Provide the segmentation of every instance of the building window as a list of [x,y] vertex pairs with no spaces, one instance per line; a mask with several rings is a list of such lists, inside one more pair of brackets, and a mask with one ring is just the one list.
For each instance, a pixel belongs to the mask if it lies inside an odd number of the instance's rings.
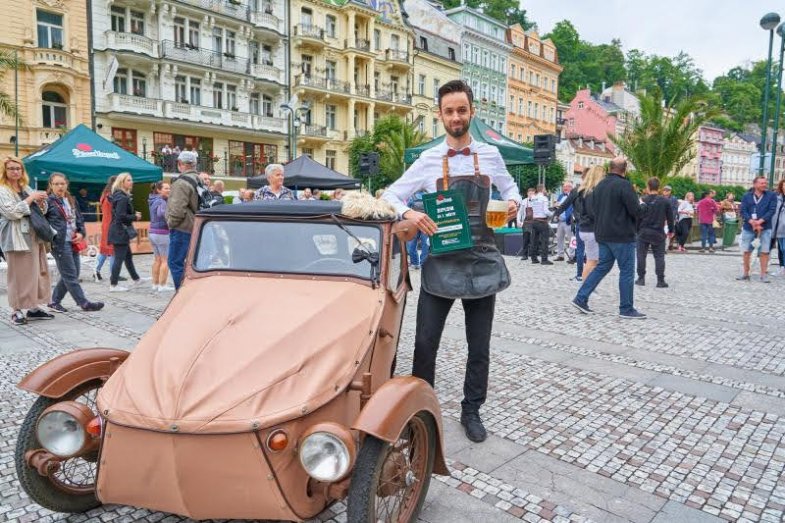
[[302,148],[301,150],[303,155],[307,156],[312,159],[314,155],[314,151],[313,148]]
[[201,80],[196,78],[190,78],[190,88],[189,90],[191,103],[195,105],[201,105]]
[[455,49],[451,47],[449,47],[448,50],[448,58],[453,61],[457,60],[456,59]]
[[440,86],[440,81],[438,78],[434,78],[433,81],[433,95],[434,99],[438,104],[438,93]]
[[189,21],[189,41],[190,45],[194,48],[199,48],[200,37],[199,24],[193,21]]
[[470,61],[471,57],[471,45],[467,43],[466,42],[463,46],[463,60],[466,62]]
[[325,166],[330,169],[335,170],[336,160],[336,150],[326,150]]
[[113,89],[114,93],[125,95],[128,94],[127,86],[128,78],[128,69],[122,68],[117,70],[113,82]]
[[180,17],[174,17],[174,35],[175,47],[179,47],[183,46],[186,42],[185,36],[186,32],[186,23],[184,18]]
[[419,41],[419,45],[421,50],[428,51],[428,41],[426,37],[422,36],[420,36]]
[[213,51],[218,54],[221,54],[223,51],[223,29],[217,27],[213,29]]
[[232,31],[226,31],[226,36],[224,53],[229,56],[233,58],[236,54],[236,33]]
[[510,76],[514,78],[516,73],[516,68],[515,64],[511,64],[510,69]]
[[144,13],[142,12],[132,10],[130,13],[131,15],[131,32],[138,35],[145,35],[145,26]]
[[336,72],[337,70],[337,64],[335,61],[331,61],[327,60],[326,63],[326,68],[325,75],[327,79],[331,80],[335,80],[337,76]]
[[472,62],[475,64],[479,65],[480,61],[479,57],[480,55],[480,51],[478,47],[474,46],[472,46]]
[[508,112],[510,113],[514,113],[514,107],[515,97],[512,95],[511,94],[509,101]]
[[142,73],[133,70],[132,75],[132,81],[133,95],[140,97],[146,97],[146,76]]
[[398,93],[399,85],[399,77],[397,76],[391,76],[390,79],[391,89],[394,95]]
[[533,108],[533,104],[530,100],[527,105],[527,116],[531,118],[533,115],[533,111],[532,113]]
[[328,14],[325,18],[325,27],[327,36],[334,38],[336,37],[337,21],[336,17]]
[[374,41],[374,49],[376,50],[380,50],[381,48],[381,33],[379,29],[374,29],[373,35]]
[[249,105],[250,113],[255,115],[259,115],[261,110],[260,97],[259,93],[252,93],[249,98]]
[[43,48],[49,48],[62,49],[64,40],[63,35],[63,16],[61,15],[39,10],[37,12],[37,25],[38,47]]
[[237,86],[233,85],[226,85],[227,108],[233,111],[238,111],[239,109],[237,102]]
[[273,100],[271,96],[267,95],[263,95],[262,100],[262,107],[263,115],[267,117],[273,117]]
[[112,127],[112,134],[113,142],[117,145],[133,154],[137,154],[136,137],[137,131],[133,129],[125,129]]
[[45,91],[42,95],[42,122],[44,128],[63,128],[67,127],[67,106],[64,98],[59,94],[53,91]]
[[325,119],[327,128],[332,130],[336,130],[336,116],[337,110],[335,105],[325,105]]
[[418,80],[418,94],[421,96],[425,96],[426,75],[419,75]]
[[116,6],[111,6],[111,27],[112,31],[119,32],[125,32],[126,22],[126,12],[125,8]]
[[311,77],[313,57],[309,55],[301,55],[302,61],[301,68],[304,76]]
[[487,50],[483,50],[482,55],[482,63],[481,65],[486,68],[488,68],[489,64],[489,53]]
[[186,78],[179,75],[175,77],[175,97],[177,102],[182,103],[188,103],[187,88]]
[[524,101],[522,97],[519,97],[518,100],[518,109],[517,114],[521,116],[524,116],[524,111],[523,107]]
[[303,7],[301,10],[301,24],[306,27],[310,28],[313,24],[313,14],[311,9]]
[[580,101],[578,103],[578,109],[583,109],[584,107],[584,102]]
[[374,72],[374,89],[377,94],[380,88],[380,73],[378,72]]
[[273,59],[273,51],[272,46],[267,44],[262,44],[262,54],[261,58],[262,60],[262,64],[269,66],[274,66]]
[[439,121],[437,118],[433,118],[432,125],[432,137],[436,137],[439,136],[439,126],[438,128]]
[[398,35],[394,34],[393,33],[390,37],[390,47],[391,49],[396,51],[400,49],[400,39]]
[[224,102],[223,83],[216,82],[213,86],[213,107],[215,108],[224,109]]

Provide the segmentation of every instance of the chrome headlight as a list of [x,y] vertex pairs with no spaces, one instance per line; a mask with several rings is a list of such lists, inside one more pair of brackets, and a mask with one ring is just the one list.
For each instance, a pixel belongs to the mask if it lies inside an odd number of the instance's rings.
[[95,416],[86,405],[70,401],[56,404],[46,410],[39,419],[36,428],[36,435],[41,446],[49,452],[59,457],[71,457],[76,455],[88,445],[90,438],[85,429],[86,424]]
[[306,432],[299,449],[299,457],[304,470],[314,479],[324,482],[332,482],[342,479],[349,472],[355,457],[355,447],[353,439],[348,430],[338,424],[324,423],[313,427]]

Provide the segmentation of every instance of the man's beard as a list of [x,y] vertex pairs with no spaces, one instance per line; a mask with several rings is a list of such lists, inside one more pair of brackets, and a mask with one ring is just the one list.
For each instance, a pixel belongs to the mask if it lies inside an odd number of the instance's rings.
[[464,136],[468,132],[470,125],[471,119],[469,119],[465,125],[456,130],[454,130],[447,125],[444,126],[446,131],[451,137],[456,138],[460,138]]

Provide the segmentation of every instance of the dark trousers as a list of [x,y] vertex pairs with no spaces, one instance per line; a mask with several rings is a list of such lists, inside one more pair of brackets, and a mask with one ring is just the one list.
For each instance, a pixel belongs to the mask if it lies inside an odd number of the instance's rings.
[[692,226],[692,218],[684,218],[677,223],[676,228],[676,233],[679,245],[683,248],[686,243]]
[[585,260],[585,243],[581,240],[580,235],[580,229],[578,224],[576,223],[575,227],[576,249],[575,253],[576,265],[576,277],[581,277],[582,276]]
[[547,260],[549,243],[550,228],[547,221],[535,220],[532,224],[532,234],[530,250],[530,255],[534,260],[539,255],[543,260]]
[[657,231],[643,229],[639,232],[637,243],[637,274],[639,278],[644,278],[646,273],[646,260],[649,249],[653,253],[655,264],[655,271],[658,281],[664,281],[665,273],[665,257],[666,235]]
[[[477,412],[486,400],[488,381],[489,359],[489,349],[495,305],[495,294],[484,298],[462,300],[465,313],[465,326],[468,345],[468,357],[466,367],[464,385],[464,398],[461,403],[463,412]],[[433,386],[437,353],[448,314],[455,300],[432,295],[421,288],[418,305],[412,375],[423,379]]]
[[52,252],[58,271],[60,274],[60,278],[52,293],[51,303],[55,304],[59,304],[65,296],[68,291],[78,306],[82,306],[88,302],[78,281],[80,269],[80,258],[78,253],[73,252],[70,242],[66,242],[65,248],[53,247]]
[[128,244],[120,245],[114,244],[114,256],[112,261],[110,283],[112,286],[117,285],[121,268],[124,262],[127,270],[133,281],[139,280],[140,278],[135,268],[130,247]]
[[531,223],[527,223],[522,225],[522,239],[521,256],[526,259],[530,253],[530,249],[532,233],[531,228]]
[[191,233],[187,233],[182,231],[172,229],[170,232],[170,242],[168,256],[168,265],[171,273],[175,288],[179,289],[183,279],[185,270],[185,263],[191,238]]

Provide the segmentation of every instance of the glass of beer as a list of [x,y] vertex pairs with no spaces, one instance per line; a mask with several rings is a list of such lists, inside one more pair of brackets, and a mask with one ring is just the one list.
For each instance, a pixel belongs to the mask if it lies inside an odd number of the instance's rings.
[[493,229],[503,227],[508,221],[508,204],[506,201],[490,200],[486,211],[486,222],[487,226]]

